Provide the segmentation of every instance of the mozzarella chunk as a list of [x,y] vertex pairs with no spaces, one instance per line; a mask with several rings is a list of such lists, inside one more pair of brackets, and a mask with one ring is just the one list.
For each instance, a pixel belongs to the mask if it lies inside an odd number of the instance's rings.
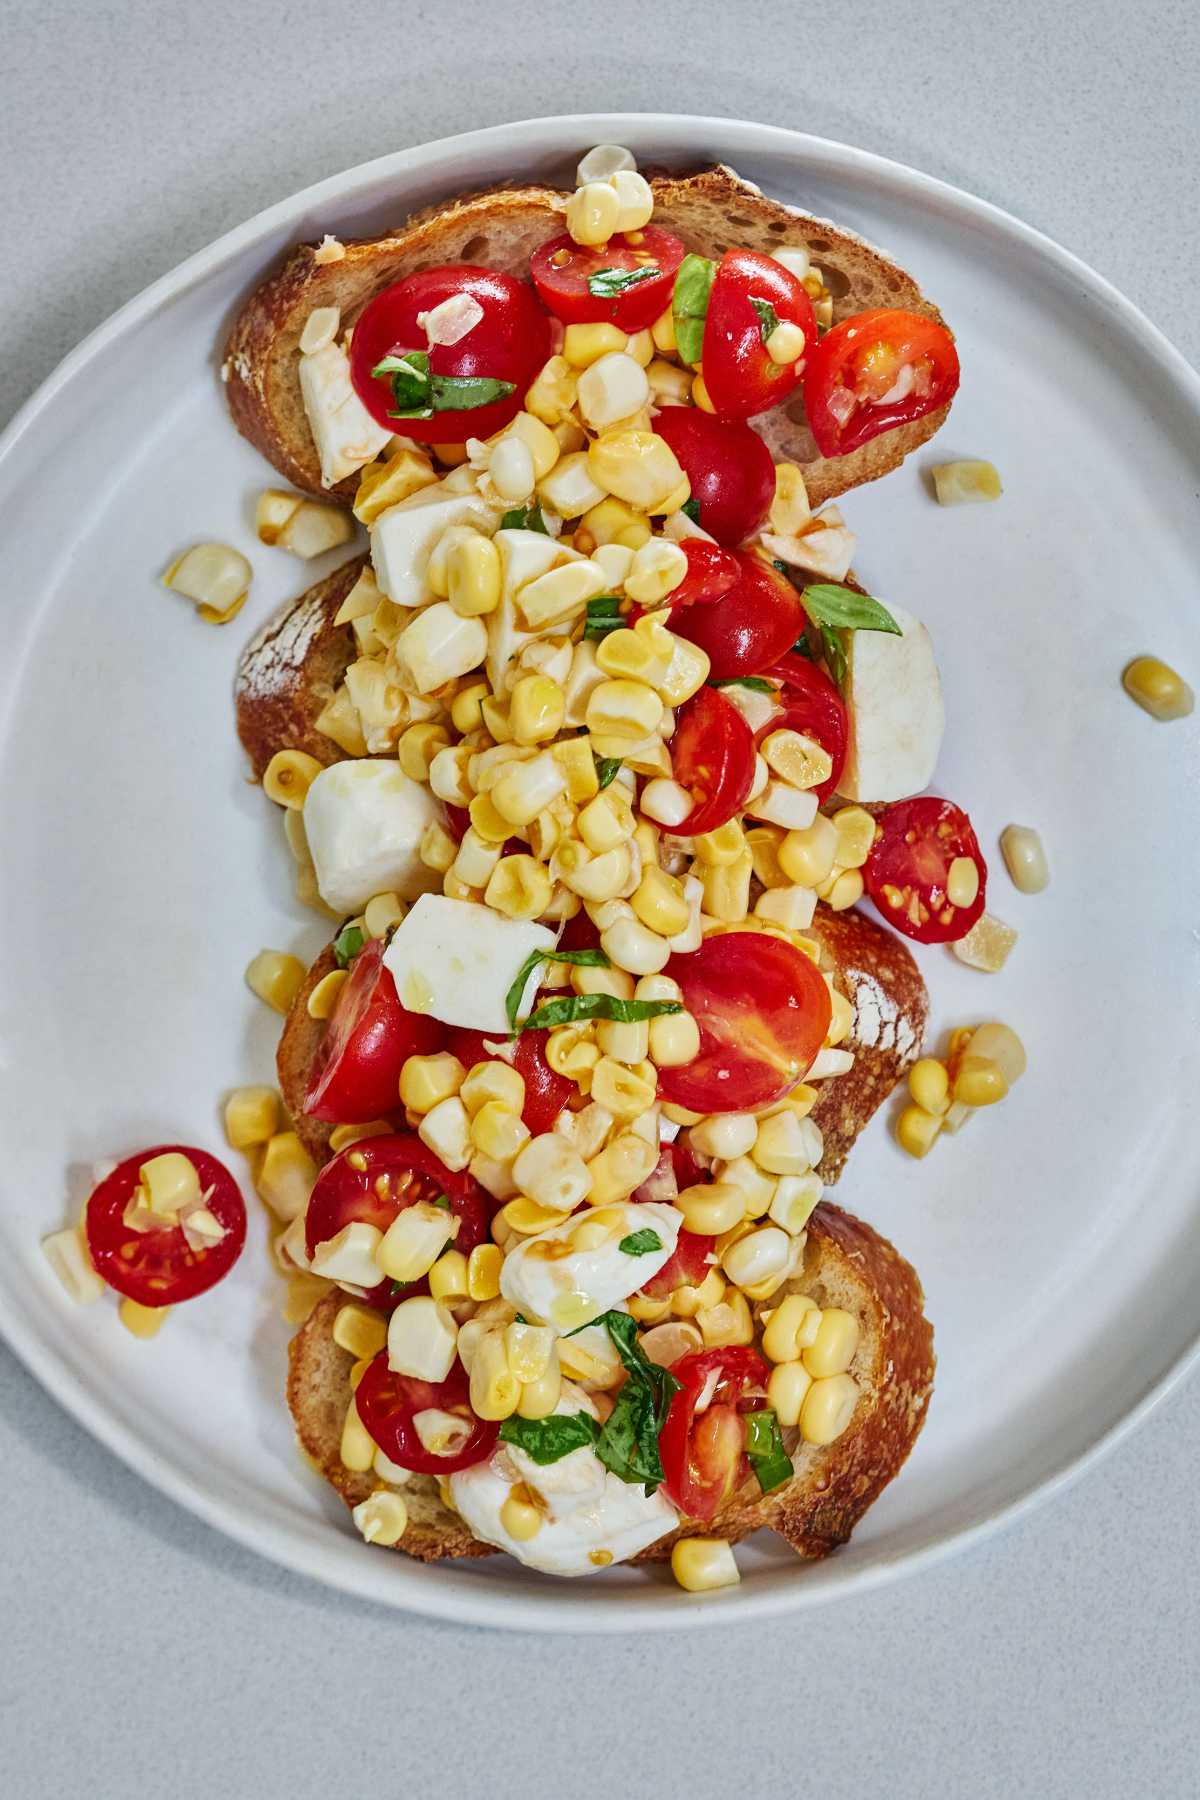
[[421,861],[418,848],[425,830],[439,816],[435,799],[427,787],[408,778],[395,761],[360,759],[337,763],[323,770],[308,788],[303,811],[305,833],[322,899],[335,911],[355,914],[376,894],[391,892],[409,900],[439,880]]
[[[508,991],[531,952],[553,949],[556,935],[543,925],[506,919],[481,904],[425,893],[398,927],[382,960],[394,977],[401,1004],[411,1011],[427,1014],[449,1024],[506,1036],[510,1030],[505,1002]],[[520,1008],[525,1011],[541,977],[541,965],[530,972]]]
[[442,534],[452,526],[471,525],[487,532],[496,524],[497,514],[476,492],[443,482],[421,489],[379,515],[371,529],[371,557],[379,587],[388,598],[403,606],[420,606],[430,597],[423,582],[431,551]]
[[[647,1498],[642,1483],[627,1484],[605,1469],[592,1449],[584,1445],[550,1465],[539,1465],[515,1446],[505,1444],[489,1460],[449,1476],[453,1504],[476,1537],[503,1550],[527,1566],[560,1576],[587,1575],[602,1567],[628,1559],[676,1527],[677,1514],[660,1489]],[[533,1538],[514,1540],[501,1523],[501,1511],[518,1482],[534,1492],[543,1522]],[[599,1416],[593,1401],[579,1388],[564,1382],[555,1414]]]
[[374,421],[352,386],[348,356],[336,343],[331,342],[315,352],[301,357],[299,371],[301,394],[321,464],[321,483],[327,488],[359,470],[378,455],[390,440],[392,431]]
[[[501,1270],[501,1294],[522,1312],[547,1322],[564,1334],[612,1308],[638,1290],[664,1266],[674,1252],[683,1219],[679,1210],[666,1204],[621,1202],[584,1211],[512,1247]],[[622,1241],[647,1229],[656,1233],[661,1246],[640,1255],[621,1248]]]
[[850,800],[880,802],[897,800],[923,791],[933,775],[944,731],[945,719],[941,684],[929,633],[921,622],[901,608],[889,603],[889,609],[903,635],[859,630],[848,634],[848,671],[845,692],[850,718],[850,746],[838,790]]

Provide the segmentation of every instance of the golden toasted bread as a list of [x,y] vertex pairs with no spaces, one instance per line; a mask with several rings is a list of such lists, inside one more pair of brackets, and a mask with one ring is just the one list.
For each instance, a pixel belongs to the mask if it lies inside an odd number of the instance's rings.
[[[565,193],[538,185],[491,189],[418,212],[385,237],[346,242],[341,259],[329,261],[317,245],[299,245],[249,297],[229,336],[224,367],[229,406],[238,429],[296,488],[350,505],[358,485],[355,476],[326,491],[300,391],[298,342],[309,315],[317,307],[336,307],[349,326],[378,291],[408,275],[446,262],[468,261],[526,278],[532,250],[561,231]],[[904,270],[854,235],[774,201],[724,167],[714,167],[683,177],[654,177],[655,223],[675,233],[690,251],[713,257],[739,245],[770,253],[784,247],[808,247],[832,294],[834,321],[876,306],[900,307],[940,321],[939,312]],[[809,429],[802,398],[798,396],[754,421],[775,457],[801,466],[813,506],[886,473],[932,436],[944,421],[949,407],[884,433],[845,457],[821,458]]]
[[273,755],[280,749],[300,749],[325,765],[341,759],[343,754],[333,740],[316,729],[316,721],[355,654],[352,628],[335,624],[337,613],[368,561],[359,555],[277,611],[247,644],[239,663],[235,687],[236,727],[257,779],[261,779]]
[[[764,1497],[751,1475],[715,1518],[694,1529],[735,1541],[766,1525],[778,1531],[804,1559],[822,1558],[848,1539],[859,1519],[903,1465],[924,1422],[934,1376],[933,1332],[922,1311],[923,1296],[915,1272],[891,1244],[866,1225],[832,1205],[821,1204],[809,1222],[804,1271],[787,1288],[808,1294],[822,1306],[841,1306],[860,1320],[860,1342],[851,1369],[862,1394],[850,1426],[832,1446],[819,1448],[799,1443],[793,1431],[784,1435],[796,1471],[791,1483]],[[301,1447],[309,1460],[352,1508],[380,1485],[376,1477],[347,1470],[340,1461],[340,1439],[350,1395],[351,1355],[333,1343],[332,1326],[343,1297],[330,1293],[317,1306],[290,1345],[287,1396]],[[410,1523],[398,1548],[423,1560],[490,1555],[442,1500],[432,1477],[414,1476],[404,1488]],[[665,1561],[677,1537],[690,1535],[687,1522],[642,1552],[637,1561]]]

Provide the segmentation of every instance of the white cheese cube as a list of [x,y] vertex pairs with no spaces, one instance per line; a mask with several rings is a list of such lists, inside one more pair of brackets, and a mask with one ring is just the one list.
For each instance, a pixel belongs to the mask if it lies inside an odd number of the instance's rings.
[[901,628],[901,635],[859,629],[847,634],[848,671],[845,690],[850,719],[850,746],[838,791],[853,801],[892,802],[923,791],[932,779],[946,723],[941,685],[930,636],[924,625],[904,609],[888,603],[888,610]]
[[[541,924],[507,920],[481,904],[424,893],[397,929],[383,959],[393,975],[401,1003],[411,1011],[425,1013],[449,1024],[506,1036],[510,1029],[505,1003],[507,992],[532,951],[553,949],[556,935]],[[539,966],[529,974],[520,1010],[526,1011],[542,974]]]
[[318,351],[301,357],[299,375],[302,398],[320,460],[322,485],[330,487],[373,461],[391,439],[392,431],[374,421],[352,386],[348,356],[336,343],[330,342]]
[[335,912],[356,913],[376,894],[392,892],[407,900],[427,890],[437,878],[421,861],[418,848],[425,830],[437,817],[436,801],[425,786],[408,778],[395,761],[359,759],[337,763],[322,771],[310,785],[304,804],[304,827],[321,897]]
[[497,514],[477,492],[448,491],[444,482],[422,489],[383,512],[371,527],[371,555],[379,587],[386,596],[401,605],[418,606],[429,598],[424,579],[431,550],[445,531],[455,525],[472,525],[489,532],[496,523]]

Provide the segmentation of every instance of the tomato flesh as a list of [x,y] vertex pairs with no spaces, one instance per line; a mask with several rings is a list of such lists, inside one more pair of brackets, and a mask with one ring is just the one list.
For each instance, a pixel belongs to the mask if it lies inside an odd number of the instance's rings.
[[[968,815],[953,803],[935,796],[921,796],[889,805],[877,819],[875,839],[863,871],[866,890],[888,923],[904,934],[922,943],[953,942],[965,936],[985,911],[987,869]],[[974,860],[979,872],[979,891],[968,907],[953,906],[946,892],[950,866],[958,857]]]
[[402,1067],[408,1056],[432,1054],[442,1047],[446,1029],[439,1021],[407,1011],[399,1002],[393,977],[382,961],[386,945],[381,938],[369,940],[354,960],[348,981],[344,984],[313,1061],[304,1108],[306,1115],[332,1123],[363,1123],[398,1112],[399,1106],[398,1084]]
[[[650,327],[670,306],[675,277],[684,253],[684,245],[673,233],[649,225],[638,232],[635,244],[622,235],[613,236],[604,246],[587,247],[576,244],[569,234],[557,237],[539,247],[531,257],[531,275],[542,303],[565,324],[610,321],[629,334]],[[589,282],[606,271],[637,274],[637,281],[610,296],[591,293]]]
[[[671,1365],[671,1372],[682,1384],[673,1398],[659,1438],[666,1495],[687,1518],[711,1520],[746,1475],[745,1428],[739,1409],[750,1397],[764,1390],[770,1374],[762,1355],[747,1345],[690,1352]],[[708,1402],[699,1412],[697,1406],[706,1397]]]
[[741,572],[739,563],[731,552],[700,538],[688,538],[681,543],[688,567],[682,582],[669,593],[667,604],[674,608],[695,604],[707,604],[720,598],[737,584]]
[[[798,591],[786,577],[751,552],[737,551],[730,553],[739,567],[736,583],[712,603],[690,609],[678,616],[672,614],[671,630],[702,648],[709,657],[711,678],[720,679],[759,674],[777,662],[797,640],[807,621]],[[675,605],[673,594],[667,603]]]
[[[719,264],[710,295],[703,340],[704,382],[718,415],[741,420],[783,402],[799,384],[806,354],[817,343],[817,328],[811,300],[799,279],[781,264],[761,252],[735,248],[726,253]],[[770,308],[778,324],[796,325],[804,334],[804,349],[794,362],[783,364],[773,361],[766,348],[765,334],[769,334],[770,314],[764,319],[758,308]]]
[[665,1298],[682,1286],[698,1286],[704,1279],[710,1266],[708,1259],[713,1249],[713,1239],[682,1229],[679,1235],[675,1250],[669,1260],[639,1291],[650,1298]]
[[[372,1360],[355,1391],[355,1403],[363,1426],[384,1455],[401,1467],[417,1473],[447,1475],[472,1466],[490,1455],[498,1439],[499,1423],[480,1420],[469,1405],[469,1376],[457,1360],[445,1380],[436,1384],[391,1371],[385,1349]],[[434,1408],[460,1415],[471,1430],[456,1452],[443,1454],[425,1449],[414,1425],[415,1414]]]
[[[525,1097],[522,1116],[531,1133],[537,1135],[549,1131],[564,1108],[578,1092],[576,1084],[553,1070],[546,1061],[545,1046],[549,1033],[545,1030],[523,1031],[517,1039],[515,1056],[512,1065],[525,1082]],[[499,1038],[464,1028],[455,1028],[450,1031],[447,1046],[468,1071],[477,1062],[496,1059],[496,1052],[486,1048],[486,1044],[501,1042]]]
[[[306,1246],[310,1259],[320,1244],[328,1241],[353,1222],[367,1223],[384,1233],[403,1209],[420,1201],[431,1203],[443,1195],[449,1202],[449,1211],[460,1221],[452,1246],[465,1254],[487,1239],[493,1206],[488,1195],[468,1172],[451,1172],[416,1135],[398,1134],[365,1139],[346,1147],[323,1166],[314,1185],[305,1216]],[[368,1296],[381,1305],[399,1298],[391,1281],[383,1277]]]
[[901,309],[872,309],[846,319],[826,333],[808,357],[803,379],[805,406],[813,436],[824,457],[848,454],[885,431],[925,416],[953,399],[959,383],[959,361],[952,336],[940,323]]
[[813,961],[788,941],[767,933],[733,931],[708,936],[696,952],[672,956],[664,972],[680,984],[685,1008],[697,1019],[701,1048],[691,1064],[659,1070],[660,1098],[700,1113],[740,1110],[772,1104],[802,1080],[825,1040],[831,1017],[829,989]]
[[674,779],[693,795],[693,810],[675,831],[687,836],[716,829],[742,810],[754,780],[755,752],[752,732],[737,708],[716,689],[705,685],[681,708],[670,745]]
[[775,469],[771,454],[761,437],[745,422],[721,418],[692,407],[668,406],[653,419],[653,430],[669,444],[691,485],[691,498],[698,502],[700,526],[723,547],[740,544],[758,530],[767,516],[775,491]]
[[[246,1212],[239,1188],[228,1170],[207,1152],[188,1146],[174,1144],[151,1147],[121,1162],[93,1191],[86,1206],[85,1229],[89,1254],[98,1275],[117,1292],[145,1306],[158,1308],[178,1304],[204,1293],[226,1275],[240,1256],[245,1240]],[[206,1205],[225,1230],[225,1237],[208,1248],[192,1250],[178,1224],[143,1233],[124,1224],[124,1213],[140,1181],[140,1168],[149,1160],[168,1153],[182,1154],[195,1166]]]
[[[531,288],[508,275],[469,264],[452,264],[414,274],[385,289],[368,304],[354,325],[350,354],[351,382],[372,417],[398,434],[436,443],[462,442],[469,436],[486,438],[504,427],[522,408],[526,391],[550,353],[550,323]],[[417,317],[456,295],[469,295],[483,308],[483,318],[454,345],[436,345],[430,352],[430,374],[458,378],[490,378],[512,383],[512,393],[482,406],[434,411],[429,419],[394,418],[395,404],[390,378],[374,376],[373,369],[392,352],[427,350],[426,330]]]
[[790,729],[812,738],[824,748],[831,758],[831,775],[813,791],[821,803],[836,791],[845,763],[849,740],[849,719],[847,707],[837,687],[823,670],[798,653],[789,653],[765,673],[768,678],[781,684],[779,694],[782,710],[759,731],[756,741],[760,744],[765,737],[778,730]]

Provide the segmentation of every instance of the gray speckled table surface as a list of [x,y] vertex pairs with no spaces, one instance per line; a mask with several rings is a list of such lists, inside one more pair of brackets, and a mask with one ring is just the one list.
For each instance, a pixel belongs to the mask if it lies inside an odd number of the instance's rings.
[[[726,1792],[966,1796],[1193,1795],[1199,1790],[1200,1566],[1194,1542],[1200,1383],[1189,1383],[1093,1473],[992,1543],[892,1588],[771,1625],[633,1640],[536,1639],[458,1630],[360,1606],[256,1559],[159,1497],[76,1427],[0,1347],[0,1790],[11,1799],[146,1792],[177,1797],[447,1791],[489,1795]],[[1191,4],[979,0],[964,12],[916,0],[825,11],[691,4],[439,4],[255,7],[242,0],[12,0],[0,13],[0,183],[6,248],[0,419],[7,417],[80,336],[146,283],[237,221],[313,179],[402,145],[533,112],[607,109],[704,111],[801,127],[896,157],[1008,207],[1080,253],[1145,308],[1194,361],[1200,356],[1195,220],[1200,210],[1200,15]]]

